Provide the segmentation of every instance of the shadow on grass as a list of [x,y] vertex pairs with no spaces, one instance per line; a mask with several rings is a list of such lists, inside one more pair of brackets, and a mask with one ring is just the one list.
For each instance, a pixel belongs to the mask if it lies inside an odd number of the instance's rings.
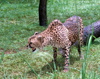
[[[56,66],[57,70],[62,71],[64,69],[64,65],[65,59],[64,57],[59,57],[61,58],[57,58]],[[51,63],[49,63],[42,68],[43,72],[44,71],[50,72],[48,71],[52,68],[53,69],[54,68],[54,64],[50,62]],[[71,55],[70,58],[70,65],[73,65],[75,61],[79,61],[81,59],[79,57],[75,57]],[[50,68],[50,66],[51,66],[51,67]]]
[[[44,65],[41,69],[41,71],[37,70],[39,71],[36,71],[37,74],[46,75],[48,71],[49,74],[50,73],[54,73],[54,64],[52,62],[48,62],[48,64]],[[59,71],[63,71],[64,67],[64,63],[65,59],[64,57],[58,57],[57,60],[56,65],[56,69]],[[80,61],[80,58],[78,57],[72,56],[71,54],[70,59],[70,65],[73,65],[75,61]],[[34,74],[35,75],[33,71],[32,70],[28,72],[29,75],[33,75]]]
[[[97,45],[99,45],[100,43],[99,41],[92,41],[91,44],[92,46],[92,44]],[[86,45],[88,44],[84,45],[84,46],[88,46]]]
[[93,41],[92,44],[97,45],[99,45],[100,43],[99,41]]

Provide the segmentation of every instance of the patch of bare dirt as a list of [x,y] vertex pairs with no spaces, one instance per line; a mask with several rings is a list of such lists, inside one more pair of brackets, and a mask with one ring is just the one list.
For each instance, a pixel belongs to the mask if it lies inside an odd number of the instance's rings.
[[[15,50],[14,50],[8,49],[10,50],[6,50],[5,53],[6,54],[17,53],[17,51]],[[27,47],[23,47],[19,49],[17,50],[19,51],[25,50],[29,49]],[[0,48],[0,52],[3,52],[4,50],[4,48]]]
[[16,51],[5,51],[5,54],[17,53]]
[[[13,50],[9,50],[7,51],[6,49],[5,54],[17,53],[17,51]],[[3,52],[5,50],[2,48],[1,47],[0,52]]]

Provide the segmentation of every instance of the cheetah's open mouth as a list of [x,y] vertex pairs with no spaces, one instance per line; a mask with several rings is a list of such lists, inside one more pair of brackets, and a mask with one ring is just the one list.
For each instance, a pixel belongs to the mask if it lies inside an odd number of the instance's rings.
[[33,53],[36,49],[37,48],[32,47],[32,51]]

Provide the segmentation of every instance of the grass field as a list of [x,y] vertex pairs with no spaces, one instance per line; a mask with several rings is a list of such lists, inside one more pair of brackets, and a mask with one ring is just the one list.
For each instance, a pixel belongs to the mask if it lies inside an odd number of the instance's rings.
[[[84,46],[82,47],[82,51],[85,57],[85,59],[84,60],[80,60],[78,54],[77,48],[73,46],[71,49],[70,62],[70,71],[66,73],[63,72],[64,63],[64,59],[60,54],[58,50],[58,53],[57,64],[51,63],[50,62],[53,58],[53,51],[51,46],[45,47],[43,50],[43,52],[41,52],[38,50],[37,50],[33,53],[31,49],[27,49],[26,46],[29,37],[33,35],[35,31],[38,31],[39,33],[47,28],[48,27],[45,27],[39,26],[38,12],[39,0],[2,0],[0,3],[0,51],[0,60],[0,79],[100,79],[100,49],[99,51],[100,45],[100,38],[97,38],[92,44],[88,44],[88,46]],[[61,22],[63,22],[68,18],[74,15],[78,15],[79,16],[83,19],[83,23],[84,27],[85,27],[90,24],[99,20],[100,20],[100,1],[98,0],[51,0],[47,0],[47,11],[48,25],[52,20],[57,19],[61,20]],[[56,69],[57,66],[57,71]]]

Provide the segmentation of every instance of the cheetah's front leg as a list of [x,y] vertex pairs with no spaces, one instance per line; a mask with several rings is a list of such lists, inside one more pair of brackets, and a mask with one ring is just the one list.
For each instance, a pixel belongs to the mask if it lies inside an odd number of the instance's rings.
[[64,72],[70,71],[69,70],[69,56],[71,44],[71,42],[68,42],[68,45],[66,46],[65,57],[65,61]]
[[53,47],[53,57],[54,59],[52,60],[56,62],[57,56],[57,48],[55,47]]

